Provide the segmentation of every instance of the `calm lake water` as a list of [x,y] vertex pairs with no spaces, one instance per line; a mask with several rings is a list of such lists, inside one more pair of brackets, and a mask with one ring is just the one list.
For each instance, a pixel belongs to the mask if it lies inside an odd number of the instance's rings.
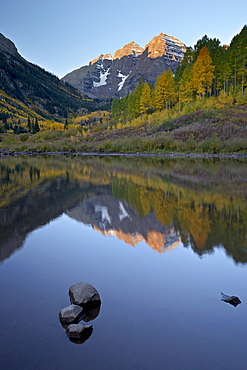
[[[140,370],[173,369],[246,369],[247,313],[247,159],[161,159],[68,157],[32,158],[20,157],[0,160],[0,287],[1,300],[0,319],[0,369],[83,369],[88,370],[115,369]],[[71,343],[58,319],[59,310],[69,305],[69,286],[81,281],[90,283],[99,291],[102,301],[99,315],[92,321],[93,333],[84,344]],[[236,307],[221,300],[221,292],[239,297],[243,302]]]

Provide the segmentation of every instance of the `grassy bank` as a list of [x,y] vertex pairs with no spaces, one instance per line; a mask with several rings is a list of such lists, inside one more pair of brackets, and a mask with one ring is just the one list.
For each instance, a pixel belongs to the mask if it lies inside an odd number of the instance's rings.
[[60,129],[53,131],[44,130],[34,134],[27,133],[16,135],[10,132],[0,134],[0,147],[12,151],[43,152],[97,152],[130,153],[142,152],[153,153],[202,153],[215,154],[220,153],[224,154],[231,153],[247,153],[247,105],[234,105],[229,107],[206,109],[201,109],[185,114],[173,118],[171,117],[155,121],[155,116],[144,116],[140,118],[136,124],[119,126],[115,125],[109,126],[99,124],[89,128],[84,128],[81,126],[69,126],[67,130]]

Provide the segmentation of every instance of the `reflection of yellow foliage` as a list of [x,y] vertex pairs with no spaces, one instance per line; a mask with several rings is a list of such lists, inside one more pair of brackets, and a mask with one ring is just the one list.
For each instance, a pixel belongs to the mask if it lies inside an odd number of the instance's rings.
[[181,215],[184,221],[188,226],[188,229],[193,237],[194,241],[196,245],[199,249],[203,249],[207,240],[209,234],[211,230],[209,217],[208,213],[204,212],[200,206],[197,206],[193,209],[185,209],[178,213]]
[[158,190],[155,195],[156,195],[154,199],[154,208],[156,216],[159,222],[163,225],[169,225],[171,224],[173,220],[174,208],[174,204],[171,204],[170,200],[165,198],[165,194],[162,191]]
[[[210,221],[214,217],[223,222],[227,229],[230,217],[232,228],[246,225],[247,219],[247,206],[243,197],[234,196],[235,186],[233,182],[232,194],[230,182],[227,188],[227,193],[215,191],[211,187],[198,191],[177,185],[162,178],[166,170],[170,173],[169,167],[162,166],[160,173],[151,165],[144,162],[141,168],[128,161],[121,167],[121,160],[116,164],[110,160],[96,159],[68,158],[44,160],[40,158],[31,158],[25,159],[21,158],[12,158],[4,160],[4,166],[0,169],[4,177],[8,176],[8,182],[2,182],[0,190],[0,206],[5,206],[27,193],[31,189],[47,180],[58,177],[67,178],[72,182],[76,180],[82,188],[87,184],[100,185],[116,186],[117,190],[115,196],[120,199],[126,200],[141,216],[154,212],[157,219],[161,224],[169,226],[176,220],[179,226],[186,234],[191,235],[198,248],[204,248],[211,229],[215,225],[215,221]],[[151,245],[159,245],[161,239],[148,236],[146,242]],[[188,166],[186,174],[196,180],[192,167]],[[39,176],[32,175],[30,179],[30,168],[35,168],[39,170]],[[217,176],[217,172],[213,172],[213,177]]]
[[145,190],[142,186],[140,189],[140,199],[142,207],[142,208],[144,215],[150,214],[149,213],[151,209],[150,199],[151,197],[150,191],[149,193],[146,188]]

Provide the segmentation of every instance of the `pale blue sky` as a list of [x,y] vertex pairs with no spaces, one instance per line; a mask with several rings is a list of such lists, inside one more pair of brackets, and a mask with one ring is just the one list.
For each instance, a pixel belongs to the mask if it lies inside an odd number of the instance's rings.
[[109,0],[93,0],[89,1],[81,0],[0,0],[0,32],[15,43],[21,55],[29,61],[42,67],[60,77],[73,70],[86,64],[100,54],[113,53],[127,43],[134,41],[143,47],[155,36],[162,32],[166,33],[179,39],[188,46],[193,46],[197,40],[206,34],[210,37],[216,37],[224,44],[229,44],[233,36],[240,32],[242,28],[247,22],[247,0],[237,0],[178,1],[154,0],[127,0],[123,1]]

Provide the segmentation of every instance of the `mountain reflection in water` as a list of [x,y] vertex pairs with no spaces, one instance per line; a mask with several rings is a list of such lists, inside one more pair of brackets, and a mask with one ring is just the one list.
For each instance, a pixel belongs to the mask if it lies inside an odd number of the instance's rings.
[[211,252],[217,247],[224,247],[227,253],[237,262],[247,263],[247,187],[247,170],[245,160],[201,159],[187,159],[89,158],[76,158],[14,158],[1,160],[0,168],[0,260],[7,258],[17,249],[21,247],[27,235],[38,227],[46,224],[63,213],[76,220],[92,226],[94,230],[108,236],[114,236],[133,246],[142,241],[160,253],[173,248],[182,243],[185,247],[189,246],[199,255]]
[[137,211],[133,208],[125,201],[124,202],[117,200],[112,195],[101,195],[90,197],[78,205],[73,209],[67,212],[67,215],[85,224],[91,224],[96,231],[98,231],[104,235],[110,236],[114,235],[124,242],[133,246],[142,241],[144,241],[151,247],[161,253],[168,249],[172,249],[182,242],[179,235],[175,230],[173,225],[169,226],[163,225],[157,220],[154,212],[151,212],[141,218]]

